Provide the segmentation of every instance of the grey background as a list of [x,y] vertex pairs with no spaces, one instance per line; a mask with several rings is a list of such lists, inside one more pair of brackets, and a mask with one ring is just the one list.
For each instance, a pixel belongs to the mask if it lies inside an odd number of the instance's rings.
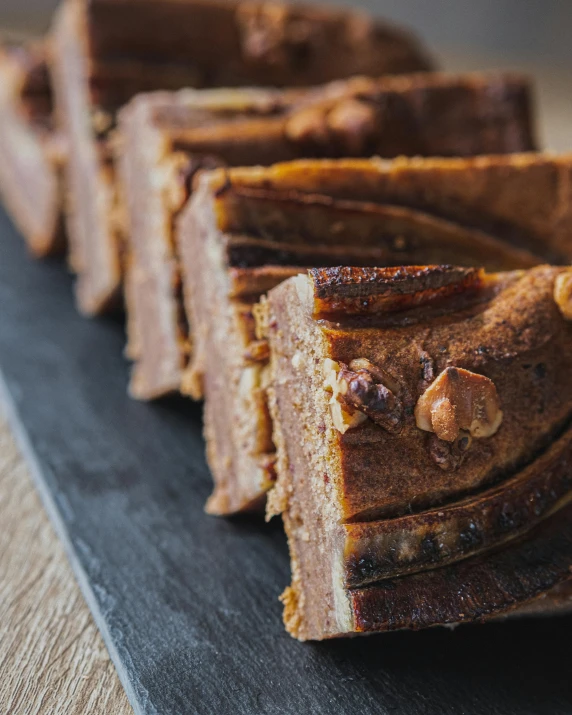
[[[470,51],[490,52],[502,59],[515,57],[537,59],[544,62],[559,63],[572,67],[572,1],[568,0],[357,0],[353,5],[364,7],[376,14],[409,24],[423,34],[431,45],[456,50],[463,48]],[[41,30],[48,26],[50,14],[58,0],[0,0],[0,20],[2,24],[16,30],[31,28]],[[338,0],[338,4],[350,4],[350,0]]]

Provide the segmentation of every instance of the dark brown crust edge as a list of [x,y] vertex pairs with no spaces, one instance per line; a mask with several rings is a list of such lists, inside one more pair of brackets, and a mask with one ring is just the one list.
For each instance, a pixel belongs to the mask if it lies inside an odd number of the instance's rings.
[[478,291],[483,285],[484,275],[482,270],[441,265],[442,266],[413,266],[386,268],[337,267],[332,268],[310,269],[309,275],[314,287],[314,317],[328,316],[337,314],[354,315],[404,310],[436,302],[469,291]]
[[433,626],[486,620],[518,608],[572,578],[572,505],[568,505],[542,524],[526,539],[498,552],[484,554],[441,569],[381,582],[370,587],[348,591],[356,632],[390,631],[404,628],[417,629]]

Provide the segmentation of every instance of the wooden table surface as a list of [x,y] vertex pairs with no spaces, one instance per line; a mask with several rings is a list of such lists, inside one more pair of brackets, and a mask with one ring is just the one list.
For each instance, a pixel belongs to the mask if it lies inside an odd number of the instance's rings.
[[4,417],[0,414],[0,674],[0,714],[5,715],[125,715],[133,712],[86,604],[75,581],[65,553],[42,507],[25,464],[22,459]]
[[[50,524],[5,420],[0,413],[0,674],[0,715],[123,715],[132,711],[104,645],[75,581],[64,551]],[[540,71],[533,66],[518,63],[521,67],[534,72],[539,84],[538,96],[540,103],[542,145],[558,151],[572,150],[572,93],[565,73],[557,70]],[[445,58],[444,66],[462,70],[507,65],[500,59],[450,56]]]

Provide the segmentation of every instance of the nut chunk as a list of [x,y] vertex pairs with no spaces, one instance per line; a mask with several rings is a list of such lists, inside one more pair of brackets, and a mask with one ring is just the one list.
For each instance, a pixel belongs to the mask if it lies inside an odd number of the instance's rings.
[[356,427],[367,419],[365,414],[355,409],[346,403],[345,396],[348,389],[348,384],[346,380],[342,379],[342,368],[339,363],[327,358],[324,362],[324,389],[331,391],[332,396],[329,402],[331,414],[334,426],[339,432],[343,434],[349,429]]
[[374,422],[389,432],[398,432],[401,424],[402,416],[402,408],[401,403],[391,390],[380,381],[380,372],[366,359],[353,360],[349,368],[344,363],[337,363],[328,358],[324,363],[324,369],[326,376],[325,387],[332,390],[333,395],[330,401],[330,408],[335,427],[343,434],[349,429],[359,425],[368,417]]
[[447,367],[418,400],[415,410],[416,423],[419,428],[426,431],[433,432],[441,439],[448,442],[454,442],[459,435],[460,430],[468,431],[473,438],[483,438],[493,436],[500,427],[503,416],[500,406],[500,402],[495,385],[489,378],[461,368]]

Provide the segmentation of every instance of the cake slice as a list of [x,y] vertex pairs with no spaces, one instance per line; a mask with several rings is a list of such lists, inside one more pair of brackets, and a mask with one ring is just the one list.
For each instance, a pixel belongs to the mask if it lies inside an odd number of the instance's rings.
[[173,231],[177,216],[187,199],[196,170],[221,165],[266,165],[299,157],[328,156],[467,155],[527,151],[534,148],[529,84],[524,78],[510,75],[473,75],[451,76],[427,73],[380,79],[355,78],[305,90],[263,90],[257,89],[187,90],[137,95],[119,114],[118,171],[119,187],[125,205],[126,287],[128,322],[128,355],[135,361],[130,388],[131,395],[146,400],[177,390],[200,398],[200,384],[182,380],[192,348],[183,304],[178,251]]
[[547,266],[490,275],[481,270],[430,265],[426,267],[313,269],[272,289],[260,308],[258,328],[270,346],[269,391],[279,478],[268,499],[269,514],[282,513],[289,542],[293,570],[292,584],[283,595],[286,627],[301,640],[474,621],[510,613],[572,579],[572,375],[568,366],[572,349],[572,270]]
[[122,291],[121,206],[116,192],[115,169],[110,141],[117,109],[139,92],[187,87],[238,86],[246,84],[309,85],[358,73],[375,74],[423,71],[431,67],[425,52],[411,35],[363,15],[339,10],[261,1],[208,0],[65,0],[56,17],[54,32],[54,71],[56,100],[71,147],[67,174],[68,196],[67,205],[71,268],[78,274],[77,297],[80,310],[91,315],[115,307]]
[[46,46],[40,43],[25,45],[6,45],[0,47],[0,194],[10,215],[26,240],[31,252],[38,257],[60,253],[66,248],[61,219],[61,174],[65,157],[64,139],[54,126],[51,85],[46,64]]
[[301,161],[260,168],[221,169],[199,175],[191,200],[180,216],[178,234],[187,309],[191,322],[193,351],[185,383],[203,388],[205,399],[205,430],[209,463],[216,487],[207,507],[211,513],[224,514],[258,507],[274,480],[274,448],[265,392],[268,345],[254,334],[253,306],[261,295],[306,266],[386,266],[445,263],[499,270],[526,268],[547,260],[569,262],[572,255],[572,205],[569,194],[572,159],[531,154],[461,159],[428,159]]

